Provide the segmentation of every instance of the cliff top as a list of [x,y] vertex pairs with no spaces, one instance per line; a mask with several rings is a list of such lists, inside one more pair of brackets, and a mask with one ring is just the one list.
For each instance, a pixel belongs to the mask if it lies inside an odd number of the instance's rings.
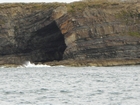
[[65,6],[67,7],[69,12],[74,12],[78,10],[79,11],[80,11],[87,7],[96,8],[121,8],[125,7],[123,8],[132,7],[130,8],[140,6],[140,1],[134,0],[132,1],[128,0],[129,2],[120,2],[117,0],[113,1],[113,0],[112,1],[108,0],[93,0],[95,1],[89,0],[84,0],[82,1],[75,2],[69,3],[56,3],[58,2],[50,3],[42,3],[44,2],[40,3],[1,3],[0,6],[0,10],[6,9],[17,8],[30,9],[31,11],[35,11],[44,9],[57,8],[59,6]]

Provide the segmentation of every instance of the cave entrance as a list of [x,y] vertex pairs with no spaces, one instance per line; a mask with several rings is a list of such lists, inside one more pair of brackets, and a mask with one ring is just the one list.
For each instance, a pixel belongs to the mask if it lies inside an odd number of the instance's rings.
[[33,33],[31,39],[29,43],[30,48],[28,48],[32,50],[32,61],[35,62],[44,62],[58,60],[58,61],[63,59],[63,55],[66,48],[66,45],[64,39],[64,35],[62,34],[55,21],[52,22],[52,23],[40,29]]

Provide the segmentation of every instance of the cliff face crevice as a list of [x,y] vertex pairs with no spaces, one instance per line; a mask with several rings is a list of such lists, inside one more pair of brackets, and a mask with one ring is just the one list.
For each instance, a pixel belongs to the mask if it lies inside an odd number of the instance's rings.
[[61,6],[46,8],[47,4],[16,4],[12,6],[1,6],[0,17],[0,64],[21,64],[26,61],[37,62],[44,62],[58,60],[67,60],[71,59],[76,60],[89,60],[93,59],[97,60],[108,59],[125,59],[123,60],[132,59],[140,59],[140,4],[139,2],[136,4],[126,3],[115,4],[117,5],[103,3],[99,5],[95,4],[90,4],[82,7],[83,3],[79,5],[71,5],[72,10],[69,9],[69,5],[63,4],[56,4]]
[[[59,6],[58,11],[55,11],[55,9],[49,9],[41,11],[35,11],[31,13],[23,15],[23,11],[19,11],[22,13],[19,13],[19,17],[17,17],[17,15],[12,17],[12,15],[8,20],[8,22],[4,23],[0,26],[2,26],[1,36],[0,41],[1,39],[0,54],[0,58],[1,64],[9,63],[20,64],[24,63],[25,61],[38,62],[45,62],[49,61],[58,60],[58,61],[63,59],[63,55],[65,48],[66,50],[66,45],[64,41],[64,36],[58,26],[55,19],[56,19],[64,15],[66,13],[58,13],[61,12],[61,8],[63,9],[61,6],[60,8]],[[54,12],[58,12],[56,16]],[[5,19],[7,18],[2,18]]]
[[15,38],[18,46],[17,47],[16,51],[19,53],[30,53],[31,58],[29,60],[33,62],[42,62],[56,60],[61,60],[63,57],[64,49],[65,51],[66,46],[64,42],[64,37],[61,32],[57,26],[56,22],[54,20],[53,22],[46,26],[45,26],[42,28],[38,30],[31,33],[30,34],[30,38],[28,33],[28,38],[25,37],[27,36],[22,36],[22,38],[18,38],[20,37],[18,36]]

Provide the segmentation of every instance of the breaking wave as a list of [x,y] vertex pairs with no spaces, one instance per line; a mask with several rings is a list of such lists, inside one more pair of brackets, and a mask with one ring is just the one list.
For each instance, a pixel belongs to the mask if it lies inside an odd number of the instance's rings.
[[26,62],[21,66],[26,67],[52,67],[49,65],[37,64],[32,63],[29,61]]
[[22,67],[26,67],[26,68],[30,67],[34,68],[32,67],[66,67],[62,65],[57,66],[53,66],[42,64],[36,64],[29,62],[31,61],[26,61],[22,66]]

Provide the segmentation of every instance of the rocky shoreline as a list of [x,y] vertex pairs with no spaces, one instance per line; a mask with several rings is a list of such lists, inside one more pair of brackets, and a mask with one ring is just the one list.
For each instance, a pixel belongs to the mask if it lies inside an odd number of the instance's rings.
[[61,3],[31,3],[27,4],[22,3],[8,4],[0,4],[0,65],[22,65],[25,61],[30,61],[36,64],[39,63],[51,65],[82,66],[107,66],[130,65],[135,65],[139,64],[140,60],[140,2],[138,1],[134,3],[120,2],[88,2],[78,1],[80,2],[69,3],[71,4]]
[[[97,67],[105,67],[120,66],[128,66],[132,65],[130,66],[136,65],[140,65],[140,59],[130,59],[126,60],[118,59],[106,59],[102,60],[83,60],[85,61],[79,60],[69,60],[55,61],[42,63],[40,62],[39,62],[34,65],[41,65],[39,64],[44,65],[53,66],[51,67],[55,66],[59,66],[74,67],[92,67],[90,66]],[[14,67],[25,67],[24,65],[16,64],[2,64],[4,65],[0,65],[0,67],[7,67],[5,68]]]
[[107,60],[103,59],[105,60],[70,60],[58,61],[60,62],[56,61],[51,62],[43,63],[51,66],[60,66],[60,65],[72,67],[83,67],[88,66],[103,67],[115,66],[119,66],[134,65],[140,65],[140,59],[130,59],[126,60],[118,59],[105,59]]

